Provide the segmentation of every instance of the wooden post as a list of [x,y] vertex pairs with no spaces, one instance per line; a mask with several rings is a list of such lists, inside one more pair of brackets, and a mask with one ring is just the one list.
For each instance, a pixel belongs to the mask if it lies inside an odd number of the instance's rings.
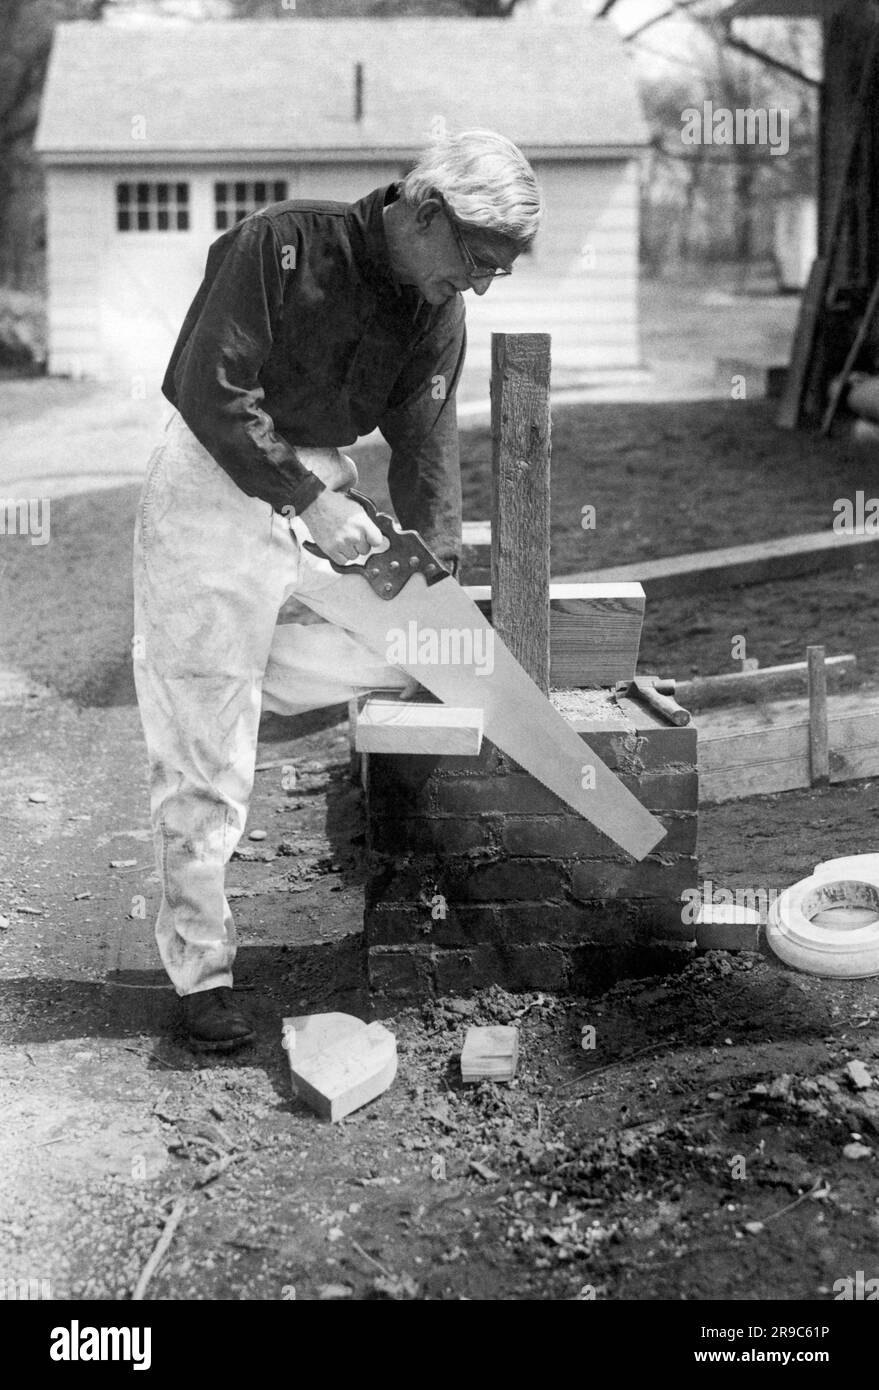
[[491,389],[492,425],[492,501],[491,560],[492,624],[505,644],[544,694],[549,688],[550,471],[550,335],[493,333]]
[[825,651],[824,646],[807,646],[809,713],[809,744],[811,785],[827,784],[829,780],[829,761],[826,676],[824,663]]

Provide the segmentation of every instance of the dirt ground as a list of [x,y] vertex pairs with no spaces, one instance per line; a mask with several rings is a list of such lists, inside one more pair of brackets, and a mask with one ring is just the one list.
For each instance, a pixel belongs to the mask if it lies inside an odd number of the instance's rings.
[[[291,738],[277,720],[266,731],[251,823],[268,833],[229,874],[241,940],[237,984],[260,1029],[256,1045],[230,1059],[194,1058],[178,1036],[173,997],[155,970],[150,937],[156,895],[134,725],[126,709],[79,711],[48,696],[5,714],[3,944],[0,1165],[4,1174],[0,1229],[5,1277],[49,1279],[54,1299],[127,1299],[175,1203],[188,1199],[170,1253],[148,1288],[149,1299],[832,1300],[837,1279],[879,1271],[876,1157],[879,1128],[879,992],[876,981],[831,982],[794,974],[766,955],[703,954],[676,976],[623,982],[593,999],[492,992],[399,1012],[389,1022],[400,1043],[399,1075],[388,1094],[337,1126],[324,1125],[293,1097],[279,1033],[283,1014],[339,1008],[369,1016],[357,932],[360,901],[360,789],[349,777],[344,726]],[[879,784],[860,784],[710,807],[700,813],[700,863],[705,876],[730,887],[802,876],[822,854],[866,849],[879,807]],[[457,1059],[468,1023],[517,1022],[522,1058],[515,1083],[462,1086]],[[874,1087],[856,1092],[844,1069],[853,1058],[872,1068]],[[281,787],[282,760],[299,769],[294,790]],[[304,852],[292,858],[279,849],[293,836]],[[854,1141],[868,1152],[857,1160],[843,1154]],[[587,1026],[594,1028],[594,1048],[581,1046]]]
[[[350,778],[344,723],[265,719],[249,827],[267,831],[230,869],[241,946],[235,983],[258,1025],[258,1042],[229,1060],[194,1058],[183,1044],[150,936],[158,892],[147,828],[144,757],[126,657],[130,631],[127,566],[133,493],[126,489],[59,502],[52,546],[10,548],[2,577],[5,657],[18,673],[0,710],[0,953],[0,1085],[5,1123],[0,1134],[0,1277],[49,1281],[53,1299],[128,1299],[171,1211],[186,1199],[175,1238],[145,1297],[160,1300],[833,1300],[838,1279],[879,1276],[879,983],[831,982],[792,973],[768,955],[701,955],[674,977],[625,981],[589,999],[491,992],[400,1012],[388,1021],[399,1039],[400,1073],[388,1094],[338,1126],[323,1125],[293,1098],[279,1031],[284,1014],[340,1008],[368,1017],[359,938],[363,880],[361,790]],[[833,498],[870,485],[871,464],[846,445],[777,435],[762,403],[707,403],[691,406],[596,407],[556,419],[555,571],[827,526]],[[743,590],[686,605],[651,605],[641,663],[676,675],[730,669],[730,635],[742,633],[763,665],[798,654],[811,639],[873,661],[870,572]],[[874,849],[879,783],[864,782],[700,808],[699,873],[717,886],[783,888],[828,856]],[[520,1029],[520,1072],[512,1085],[462,1086],[456,1062],[468,1023],[516,1021]],[[475,436],[467,463],[468,516],[482,514],[485,440]],[[871,1069],[873,1086],[858,1092],[844,1069],[854,1059]],[[598,504],[599,530],[584,538],[578,521],[582,502]],[[296,787],[282,787],[280,763],[297,767]]]

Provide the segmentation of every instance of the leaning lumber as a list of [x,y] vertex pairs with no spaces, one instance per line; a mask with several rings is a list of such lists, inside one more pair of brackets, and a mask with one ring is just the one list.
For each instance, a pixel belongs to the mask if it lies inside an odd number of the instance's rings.
[[[691,679],[677,682],[675,693],[680,702],[693,710],[735,701],[765,700],[807,693],[808,664],[804,661]],[[825,658],[825,674],[829,688],[838,687],[856,674],[857,658],[853,653]]]
[[621,583],[635,580],[642,585],[648,598],[703,592],[710,589],[767,582],[840,568],[850,568],[871,558],[879,534],[852,534],[822,531],[738,546],[685,554],[658,560],[648,560],[560,577],[559,583]]

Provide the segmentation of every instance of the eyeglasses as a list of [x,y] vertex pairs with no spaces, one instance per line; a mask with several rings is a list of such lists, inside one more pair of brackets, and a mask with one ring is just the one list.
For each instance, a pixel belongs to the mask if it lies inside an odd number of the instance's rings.
[[485,266],[478,263],[475,259],[464,241],[457,224],[450,210],[446,206],[445,211],[459,250],[467,268],[469,280],[481,280],[499,278],[511,275],[513,270],[494,266]]

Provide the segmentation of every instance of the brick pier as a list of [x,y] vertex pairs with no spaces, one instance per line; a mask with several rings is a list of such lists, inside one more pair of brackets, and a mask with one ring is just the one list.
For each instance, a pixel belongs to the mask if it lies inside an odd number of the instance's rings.
[[[366,798],[368,872],[364,923],[371,991],[378,1014],[414,1001],[499,984],[507,989],[598,992],[617,979],[678,969],[690,958],[696,929],[683,923],[681,895],[697,881],[697,736],[695,726],[676,727],[607,687],[549,690],[551,700],[585,742],[666,828],[666,837],[639,863],[485,739],[477,757],[364,752],[361,771]],[[520,662],[545,692],[549,682],[549,343],[542,335],[494,335],[495,369],[492,385],[495,500],[492,521],[492,623]],[[637,634],[631,656],[631,675],[637,661]]]
[[[697,784],[695,727],[666,727],[626,700],[614,705],[609,694],[553,691],[554,702],[575,722],[583,740],[661,820],[668,834],[645,860],[637,863],[486,741],[478,758],[364,754],[369,870],[366,892],[365,929],[371,986],[378,1008],[498,983],[507,988],[597,992],[619,978],[675,969],[688,959],[696,928],[681,923],[681,892],[696,883]],[[581,715],[570,712],[579,699]]]

